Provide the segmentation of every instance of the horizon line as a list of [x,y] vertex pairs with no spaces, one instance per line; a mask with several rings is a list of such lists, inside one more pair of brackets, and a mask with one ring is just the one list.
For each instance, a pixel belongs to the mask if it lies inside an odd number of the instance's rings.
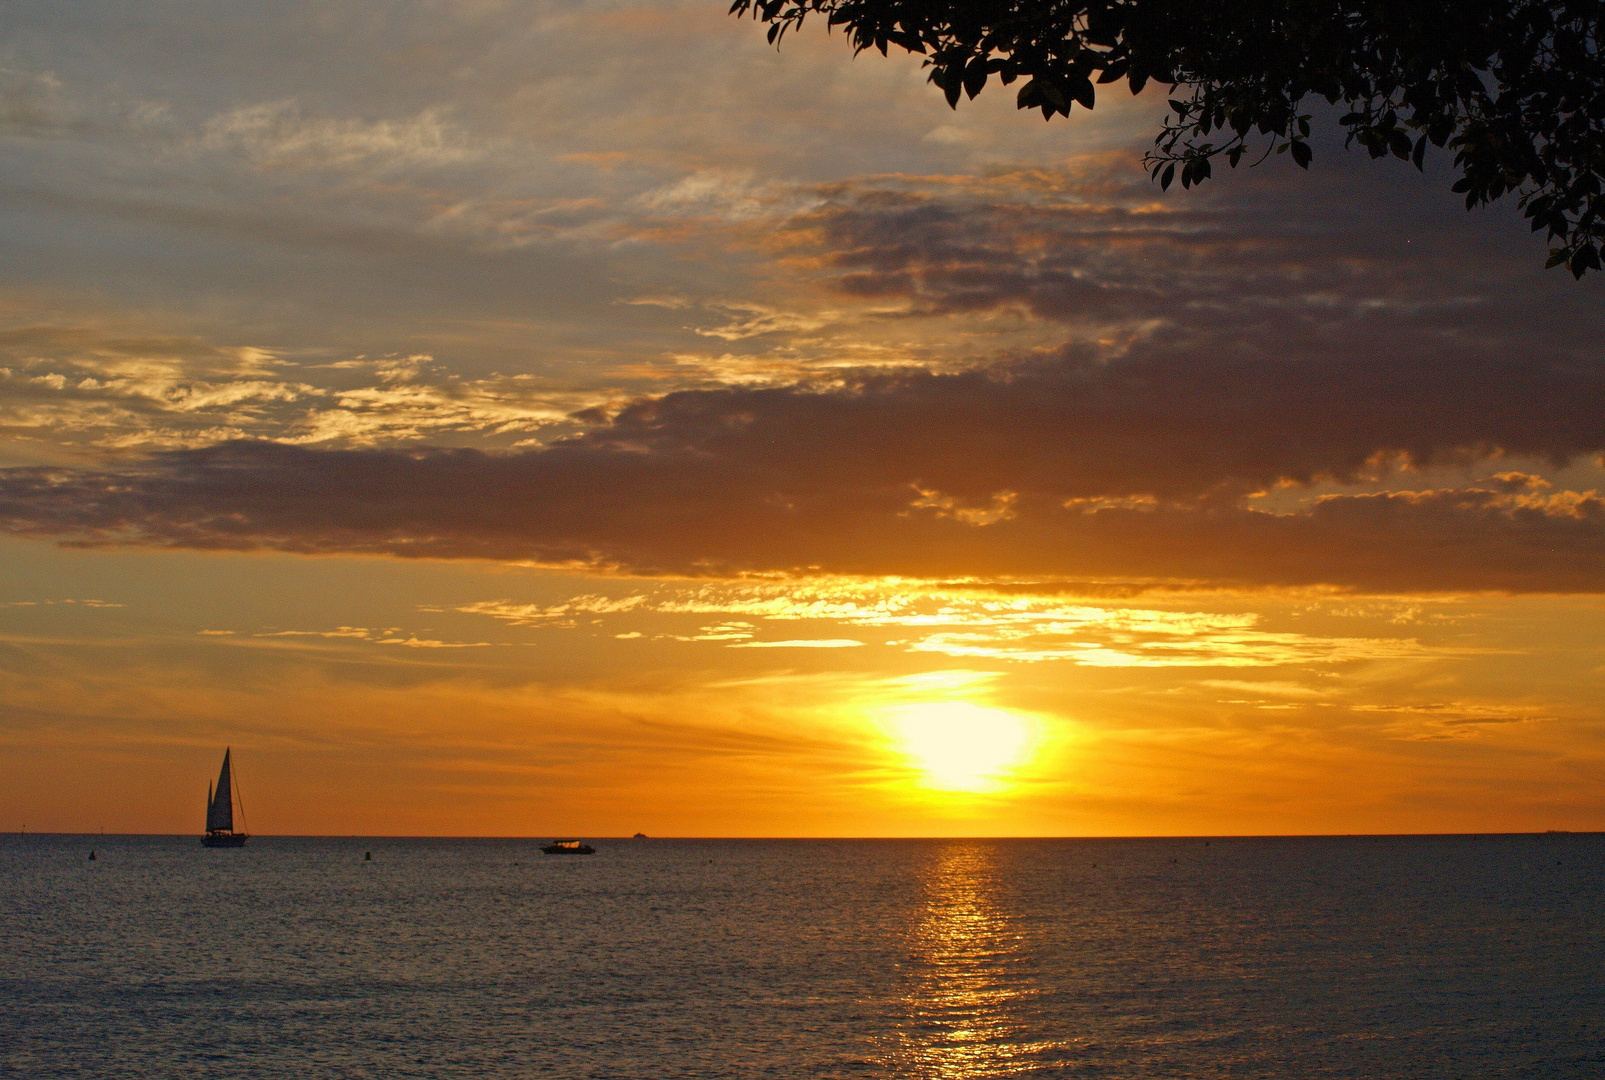
[[[988,834],[832,835],[671,835],[527,834],[393,834],[249,833],[250,839],[445,840],[493,840],[547,842],[553,837],[611,841],[660,840],[691,841],[990,841],[1179,840],[1362,839],[1468,837],[1501,837],[1558,835],[1605,836],[1605,828],[1494,831],[1170,834]],[[30,833],[25,830],[0,833],[0,837],[134,837],[175,838],[201,837],[201,832],[96,832],[42,831]]]

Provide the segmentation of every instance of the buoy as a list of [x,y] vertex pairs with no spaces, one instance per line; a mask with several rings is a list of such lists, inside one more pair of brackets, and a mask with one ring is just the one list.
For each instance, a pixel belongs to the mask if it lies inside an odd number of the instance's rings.
[[96,860],[97,856],[94,850],[89,853],[88,860],[92,861]]
[[365,854],[365,861],[371,861],[372,859],[371,851],[367,851]]

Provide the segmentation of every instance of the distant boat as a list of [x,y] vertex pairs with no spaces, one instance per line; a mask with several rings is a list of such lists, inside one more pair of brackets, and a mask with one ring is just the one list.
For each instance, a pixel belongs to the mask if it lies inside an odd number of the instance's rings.
[[[208,847],[242,847],[249,837],[245,831],[234,832],[234,797],[231,771],[230,750],[226,749],[219,777],[215,789],[209,784],[206,830],[201,843]],[[243,825],[243,803],[241,809]]]
[[633,839],[648,839],[647,835],[642,832],[638,832],[634,834]]
[[566,841],[554,840],[551,844],[543,847],[542,851],[548,855],[565,854],[587,855],[594,854],[595,849],[588,844],[584,844],[579,841],[570,840]]

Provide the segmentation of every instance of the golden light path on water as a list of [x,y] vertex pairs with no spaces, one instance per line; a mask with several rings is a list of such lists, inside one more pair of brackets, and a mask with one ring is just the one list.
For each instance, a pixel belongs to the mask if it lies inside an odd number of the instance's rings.
[[910,936],[910,984],[904,1003],[906,1021],[898,1026],[898,1072],[946,1080],[1013,1075],[1028,1070],[1061,1044],[1036,1037],[1026,1028],[1029,1000],[1036,992],[1032,979],[1025,976],[1026,952],[1022,932],[994,892],[998,873],[995,850],[983,844],[956,842],[938,848],[922,877],[927,902]]
[[941,791],[984,792],[997,791],[1006,784],[1009,774],[1027,760],[1038,742],[1033,720],[1014,712],[963,701],[944,701],[891,707],[883,712],[888,726],[904,752],[922,772],[924,785]]

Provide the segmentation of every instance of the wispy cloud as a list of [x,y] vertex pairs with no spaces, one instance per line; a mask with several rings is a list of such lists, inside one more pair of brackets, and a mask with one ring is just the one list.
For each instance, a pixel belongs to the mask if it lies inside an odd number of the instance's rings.
[[864,642],[851,639],[795,639],[780,641],[751,641],[730,644],[729,648],[850,648],[864,646]]
[[463,134],[450,126],[439,109],[426,109],[407,119],[366,119],[309,115],[300,102],[290,99],[239,107],[207,120],[197,141],[204,150],[234,150],[247,155],[257,167],[274,169],[348,167],[358,164],[397,167],[461,162],[480,155]]
[[420,355],[363,358],[329,364],[305,363],[259,347],[220,347],[198,340],[115,337],[89,329],[42,326],[0,333],[0,354],[12,357],[9,365],[0,366],[0,427],[16,437],[82,440],[100,448],[123,450],[180,448],[254,436],[301,444],[369,445],[405,443],[427,438],[471,437],[511,445],[550,429],[575,428],[569,414],[597,401],[597,395],[545,390],[517,377],[466,379],[444,370],[431,357]]
[[1504,703],[1459,701],[1406,704],[1355,704],[1351,709],[1360,714],[1380,714],[1397,718],[1384,729],[1392,737],[1410,741],[1434,741],[1478,738],[1486,734],[1486,728],[1491,725],[1523,724],[1555,720],[1555,716],[1546,714],[1544,709]]
[[[707,642],[742,648],[839,647],[867,644],[858,638],[826,636],[765,641],[764,624],[818,623],[834,629],[881,630],[884,643],[909,653],[1010,662],[1064,661],[1090,667],[1177,668],[1231,668],[1344,665],[1367,662],[1451,660],[1488,652],[1484,646],[1424,644],[1403,631],[1395,636],[1338,636],[1267,629],[1259,612],[1147,608],[1065,601],[1052,595],[1005,594],[980,588],[953,588],[901,580],[814,580],[767,583],[731,582],[690,588],[665,586],[620,597],[581,596],[565,603],[541,606],[492,601],[461,605],[456,612],[494,617],[520,627],[572,627],[578,614],[613,616],[641,626],[643,619],[715,614],[746,617],[700,627],[698,632],[660,635],[688,642]],[[1214,680],[1206,686],[1317,698],[1322,692],[1302,685]]]
[[123,604],[93,599],[55,599],[0,601],[0,607],[15,608],[69,606],[73,606],[92,609],[121,608]]
[[[414,648],[447,649],[487,647],[493,644],[488,642],[462,642],[423,638],[397,627],[378,629],[362,627],[341,626],[330,630],[315,631],[301,630],[288,630],[252,632],[247,636],[258,639],[295,638],[346,639],[381,645],[393,645]],[[232,636],[236,631],[202,630],[203,635]]]

